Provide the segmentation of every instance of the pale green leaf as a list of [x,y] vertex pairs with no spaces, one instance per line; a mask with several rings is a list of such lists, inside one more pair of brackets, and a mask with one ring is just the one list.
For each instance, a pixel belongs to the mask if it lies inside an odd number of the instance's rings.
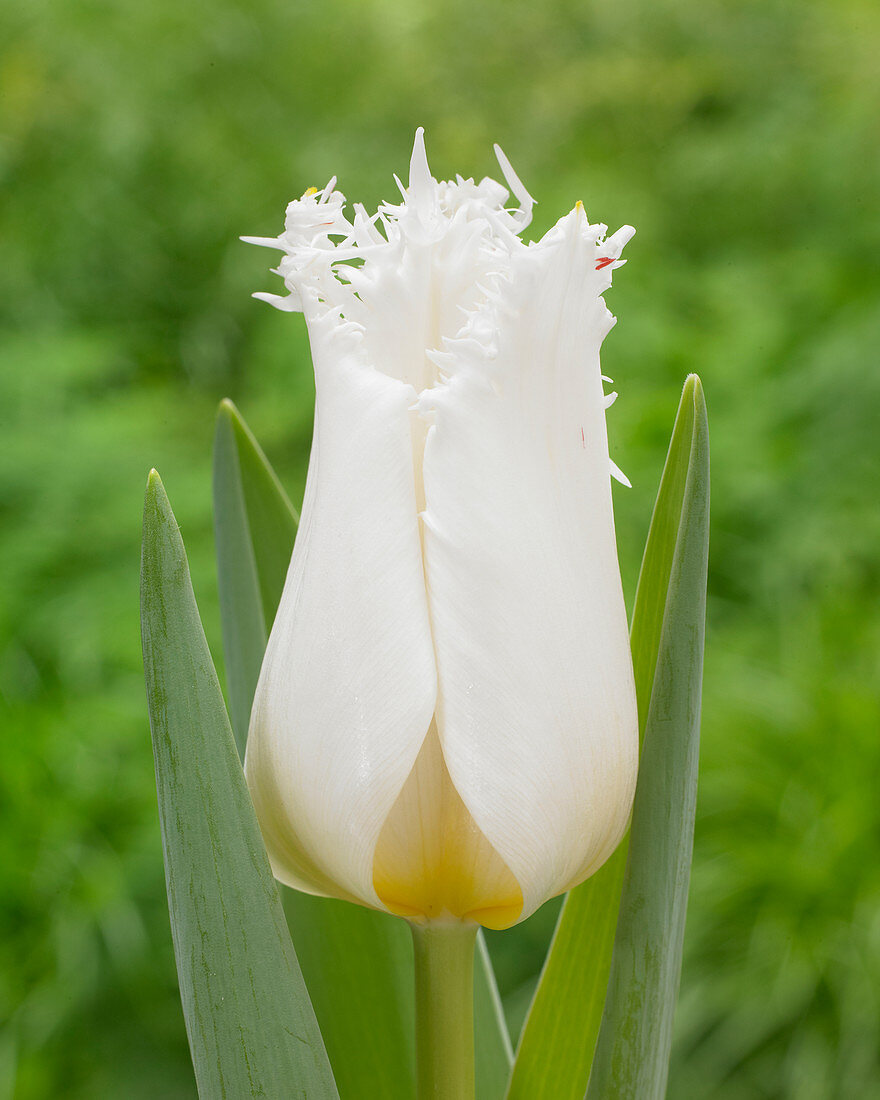
[[[412,946],[409,930],[403,921],[337,900],[318,898],[284,889],[285,910],[343,1100],[368,1100],[380,1096],[389,1100],[409,1100],[415,1089]],[[220,596],[228,692],[243,753],[249,714],[270,625],[279,601],[295,535],[295,516],[278,480],[234,405],[225,400],[219,408],[215,438],[214,502]],[[477,1085],[479,1100],[499,1100],[503,1095],[512,1056],[488,955],[480,937],[475,969],[475,1018],[477,1053]]]
[[[545,966],[523,1030],[508,1093],[509,1100],[581,1100],[585,1093],[602,1017],[610,970],[628,847],[627,838],[599,872],[569,894],[563,906]],[[665,613],[679,598],[669,584],[678,543],[703,537],[698,525],[700,519],[685,500],[685,489],[690,470],[695,484],[705,475],[705,493],[709,492],[704,410],[699,424],[695,418],[695,407],[704,409],[699,380],[692,376],[686,383],[673,432],[642,563],[633,616],[631,642],[641,730],[645,734]],[[698,465],[706,454],[705,472]]]
[[593,1051],[601,1020],[627,849],[623,842],[598,872],[568,894],[561,909],[550,950],[522,1032],[507,1096],[511,1100],[582,1100],[586,1088]]
[[243,758],[253,694],[268,633],[283,585],[297,526],[298,519],[279,481],[232,402],[223,401],[218,412],[214,441],[213,485],[214,521],[221,599],[221,614],[227,687],[232,722],[239,751]]
[[502,1100],[508,1083],[513,1056],[513,1051],[489,953],[481,930],[477,935],[474,974],[474,1006],[476,1090],[477,1100]]
[[[709,442],[705,403],[699,378],[690,375],[685,386],[648,542],[649,567],[640,576],[640,660],[656,662],[647,720],[607,996],[589,1083],[588,1100],[623,1098],[662,1100],[665,1094],[681,960],[691,862],[696,801],[709,530]],[[666,587],[666,600],[657,597],[660,586]]]
[[199,1094],[205,1100],[223,1097],[319,1100],[338,1096],[325,1049],[286,926],[277,888],[270,870],[192,590],[186,558],[179,530],[157,473],[149,478],[144,513],[141,590],[143,650],[171,924],[184,1014]]

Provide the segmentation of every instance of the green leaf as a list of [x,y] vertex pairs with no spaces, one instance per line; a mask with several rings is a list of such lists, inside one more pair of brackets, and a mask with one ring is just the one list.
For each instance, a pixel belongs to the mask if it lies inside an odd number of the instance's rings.
[[[666,1090],[674,1013],[679,985],[696,804],[709,530],[709,442],[705,402],[699,379],[692,374],[685,385],[646,550],[646,564],[639,581],[639,653],[641,662],[656,660],[649,705],[608,991],[587,1094],[590,1100],[637,1097],[641,1100],[663,1100]],[[665,602],[657,593],[667,587]]]
[[221,595],[221,616],[227,685],[232,723],[239,751],[243,759],[252,700],[268,634],[284,582],[299,519],[272,468],[231,401],[223,401],[220,406],[215,429],[213,479],[214,521]]
[[268,863],[194,597],[181,535],[157,473],[151,472],[145,500],[141,584],[143,650],[172,931],[184,1014],[199,1094],[207,1100],[223,1097],[306,1098],[313,1100],[338,1096],[324,1046],[287,929],[277,889]]
[[[347,1100],[371,1100],[375,1097],[409,1100],[415,1089],[415,1058],[413,1024],[413,958],[410,931],[402,920],[333,899],[317,898],[283,888],[284,907],[341,1094]],[[219,585],[228,691],[243,754],[250,710],[268,633],[280,598],[295,536],[295,516],[279,481],[233,403],[225,400],[219,408],[215,438],[214,501]],[[483,1100],[499,1100],[503,1095],[512,1055],[490,963],[481,936],[475,968],[475,1012],[478,1096]]]
[[513,1051],[488,949],[481,929],[477,936],[474,972],[474,1005],[476,1092],[478,1100],[501,1100],[506,1091],[513,1059]]
[[[581,1100],[585,1093],[604,1009],[628,849],[627,838],[597,874],[569,893],[563,906],[545,966],[523,1030],[508,1093],[509,1100]],[[696,509],[694,494],[704,492],[708,500],[708,448],[702,391],[695,375],[685,385],[656,502],[642,564],[633,615],[631,642],[641,730],[645,734],[666,613],[672,615],[683,596],[670,584],[677,547],[706,536],[699,525],[707,521]],[[705,590],[705,564],[701,581]]]
[[394,1100],[409,1100],[415,1093],[415,1049],[411,1033],[414,1005],[412,947],[410,933],[403,921],[344,901],[317,897],[282,888],[284,905],[318,1020],[322,1028],[343,1100],[368,1100],[379,1095]]
[[563,905],[544,968],[522,1032],[507,1096],[512,1100],[582,1100],[585,1093],[606,990],[627,847],[624,841],[598,872],[568,894]]

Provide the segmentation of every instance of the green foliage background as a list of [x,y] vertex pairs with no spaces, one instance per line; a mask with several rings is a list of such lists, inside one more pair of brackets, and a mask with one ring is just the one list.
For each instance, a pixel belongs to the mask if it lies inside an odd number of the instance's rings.
[[[538,200],[536,234],[582,197],[592,219],[639,228],[607,301],[620,319],[602,358],[622,397],[609,416],[613,454],[636,488],[616,491],[619,539],[629,600],[680,387],[689,370],[704,377],[713,443],[713,517],[702,780],[671,1100],[880,1098],[880,885],[878,797],[878,424],[880,420],[879,10],[871,0],[618,0],[614,4],[372,0],[148,0],[9,0],[0,11],[0,697],[0,1097],[194,1097],[172,961],[137,630],[138,547],[144,474],[156,464],[175,503],[213,653],[221,654],[210,519],[210,447],[216,401],[232,395],[299,501],[310,441],[312,386],[302,322],[248,299],[252,289],[277,289],[269,254],[237,243],[239,233],[275,234],[287,200],[338,172],[344,192],[371,205],[395,194],[391,171],[405,172],[413,128],[425,124],[434,175],[495,173],[490,143],[499,141]],[[554,902],[526,925],[490,941],[513,1026],[521,1021],[555,914]]]

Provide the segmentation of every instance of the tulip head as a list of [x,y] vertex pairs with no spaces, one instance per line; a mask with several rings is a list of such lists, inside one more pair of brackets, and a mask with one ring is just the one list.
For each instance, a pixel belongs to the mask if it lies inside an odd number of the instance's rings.
[[495,149],[508,189],[492,179],[437,182],[431,177],[420,130],[400,205],[383,204],[372,217],[358,204],[349,215],[334,182],[289,204],[284,231],[277,239],[245,238],[280,250],[286,296],[258,295],[280,308],[305,314],[316,379],[315,425],[301,524],[256,691],[246,757],[246,775],[275,876],[300,890],[347,899],[419,920],[461,919],[500,929],[526,917],[548,898],[584,881],[610,856],[627,827],[637,772],[638,722],[612,512],[610,476],[622,477],[609,458],[604,412],[616,395],[603,393],[599,347],[614,321],[602,298],[632,230],[590,224],[580,203],[535,244],[521,241],[533,202],[500,150]]

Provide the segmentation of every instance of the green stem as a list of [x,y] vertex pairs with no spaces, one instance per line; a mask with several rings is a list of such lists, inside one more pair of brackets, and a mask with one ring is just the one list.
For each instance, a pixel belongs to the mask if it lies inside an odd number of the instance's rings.
[[459,922],[412,925],[415,961],[416,1044],[419,1100],[473,1100],[475,1094],[473,996],[474,949],[478,926]]

